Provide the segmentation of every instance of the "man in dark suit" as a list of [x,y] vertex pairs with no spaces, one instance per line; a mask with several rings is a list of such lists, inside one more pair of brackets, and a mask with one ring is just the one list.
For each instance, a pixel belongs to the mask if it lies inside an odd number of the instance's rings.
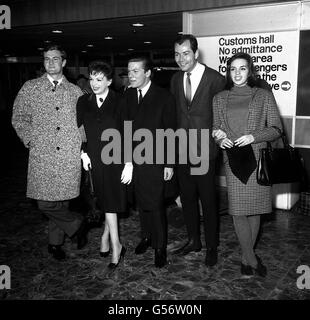
[[[134,163],[132,184],[140,218],[142,239],[135,250],[135,254],[142,254],[151,246],[155,251],[155,266],[161,268],[167,263],[166,253],[167,239],[167,226],[164,207],[164,193],[165,181],[171,180],[173,173],[173,165],[168,165],[165,159],[162,164],[155,163],[156,155],[156,133],[158,129],[175,129],[175,118],[176,120],[174,99],[170,92],[155,85],[151,80],[152,69],[150,60],[145,57],[138,57],[128,61],[128,72],[130,87],[126,92],[124,96],[125,102],[125,119],[132,121],[132,125],[133,137],[138,130],[145,129],[150,132],[153,138],[152,144],[153,155],[149,158],[147,154],[147,148],[140,154],[133,152],[133,165]],[[133,142],[134,151],[139,143]],[[142,158],[149,159],[144,161]]]
[[198,156],[205,146],[201,141],[200,137],[208,131],[208,168],[207,173],[192,174],[192,169],[196,166],[190,160],[189,151],[194,147],[187,142],[188,155],[186,164],[178,164],[177,168],[180,190],[180,196],[188,235],[188,239],[180,247],[175,249],[173,253],[185,255],[193,251],[197,252],[201,250],[202,246],[200,238],[200,226],[199,201],[201,201],[203,216],[203,221],[206,244],[206,254],[205,265],[212,266],[217,263],[218,229],[218,214],[216,205],[215,174],[215,160],[217,153],[217,148],[212,137],[212,123],[213,119],[212,110],[212,102],[214,95],[224,89],[225,82],[224,77],[214,70],[198,62],[199,53],[197,39],[192,35],[182,35],[174,42],[175,56],[175,60],[182,71],[175,73],[171,80],[171,91],[175,97],[176,101],[177,117],[177,128],[182,128],[189,132],[188,129],[196,129],[198,139],[195,145]]

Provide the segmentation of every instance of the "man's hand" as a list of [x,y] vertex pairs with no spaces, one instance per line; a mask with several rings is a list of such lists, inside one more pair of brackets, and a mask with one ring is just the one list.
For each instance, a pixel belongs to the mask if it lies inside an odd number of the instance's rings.
[[89,156],[88,157],[87,153],[82,152],[81,157],[83,165],[84,170],[88,171],[90,166],[91,169],[91,162]]
[[172,177],[174,172],[173,169],[174,168],[170,168],[166,167],[164,169],[164,180],[167,181],[171,180]]
[[126,184],[130,184],[132,180],[133,170],[133,166],[131,162],[127,162],[125,165],[121,175],[121,183]]

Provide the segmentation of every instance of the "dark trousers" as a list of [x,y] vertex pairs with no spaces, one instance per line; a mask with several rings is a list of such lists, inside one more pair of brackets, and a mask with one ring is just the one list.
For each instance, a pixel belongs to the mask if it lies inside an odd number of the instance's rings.
[[209,163],[209,169],[206,175],[190,175],[190,165],[178,165],[177,169],[180,191],[180,195],[185,222],[189,239],[192,239],[197,246],[201,244],[200,235],[200,225],[199,198],[201,202],[203,214],[203,223],[205,235],[206,247],[209,248],[213,248],[217,247],[219,242],[218,221],[218,217],[216,196],[215,175],[215,161],[211,160]]
[[164,208],[159,210],[149,211],[140,209],[139,211],[141,230],[141,234],[142,238],[147,238],[151,239],[151,246],[155,249],[166,248],[167,244],[167,224],[165,212]]
[[48,201],[38,200],[38,207],[49,219],[49,244],[54,245],[62,245],[64,241],[64,237],[66,233],[70,238],[77,231],[81,223],[81,217],[76,213],[69,210],[69,201]]

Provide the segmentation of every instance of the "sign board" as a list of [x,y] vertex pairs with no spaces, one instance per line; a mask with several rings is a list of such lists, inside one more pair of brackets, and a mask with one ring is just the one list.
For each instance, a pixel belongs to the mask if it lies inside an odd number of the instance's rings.
[[227,59],[240,51],[248,52],[253,58],[254,64],[256,66],[258,75],[269,83],[273,90],[280,112],[282,116],[295,116],[296,112],[297,77],[298,65],[299,43],[299,31],[286,31],[284,32],[278,32],[262,33],[234,35],[203,37],[197,38],[199,45],[200,61],[206,64],[224,75],[226,72],[226,65]]

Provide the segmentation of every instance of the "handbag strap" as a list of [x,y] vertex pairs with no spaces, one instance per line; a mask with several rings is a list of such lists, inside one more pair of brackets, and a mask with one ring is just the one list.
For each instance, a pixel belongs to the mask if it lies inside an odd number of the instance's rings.
[[88,167],[88,171],[90,186],[90,191],[93,196],[94,194],[94,188],[92,175],[92,171],[90,165]]
[[[287,137],[284,131],[283,131],[279,128],[275,126],[273,126],[271,127],[275,129],[275,130],[279,132],[280,136],[279,138],[281,138],[283,143],[283,145],[285,149],[289,149],[289,151],[292,147],[289,145]],[[268,149],[272,149],[271,143],[268,140],[267,145]]]

